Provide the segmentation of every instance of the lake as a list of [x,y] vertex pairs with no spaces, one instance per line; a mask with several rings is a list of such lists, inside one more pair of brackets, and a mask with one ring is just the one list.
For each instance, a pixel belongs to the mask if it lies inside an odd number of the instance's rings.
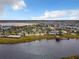
[[72,40],[63,40],[59,41],[53,40],[44,40],[38,41],[38,40],[26,43],[14,44],[0,44],[0,59],[60,59],[62,57],[71,56],[75,55],[79,55],[79,40],[75,40],[71,39]]

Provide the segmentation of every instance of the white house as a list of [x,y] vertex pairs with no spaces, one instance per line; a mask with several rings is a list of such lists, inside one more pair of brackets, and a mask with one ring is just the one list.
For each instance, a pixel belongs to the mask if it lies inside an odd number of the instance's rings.
[[55,31],[57,30],[49,32],[49,34],[59,34],[59,31]]
[[6,35],[1,35],[0,33],[0,39],[2,37],[6,37]]
[[60,31],[64,34],[66,34],[68,32],[64,30]]
[[9,38],[20,38],[22,36],[20,35],[9,35],[5,37]]

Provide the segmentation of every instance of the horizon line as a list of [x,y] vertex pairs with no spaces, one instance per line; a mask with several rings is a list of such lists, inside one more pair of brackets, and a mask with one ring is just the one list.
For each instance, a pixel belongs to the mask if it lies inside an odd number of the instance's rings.
[[0,22],[46,22],[57,21],[79,21],[79,20],[0,20]]

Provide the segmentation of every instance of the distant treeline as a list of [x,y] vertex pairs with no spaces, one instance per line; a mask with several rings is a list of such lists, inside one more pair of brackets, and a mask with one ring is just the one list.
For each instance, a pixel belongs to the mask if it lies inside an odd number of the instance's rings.
[[0,22],[79,22],[79,20],[0,20]]

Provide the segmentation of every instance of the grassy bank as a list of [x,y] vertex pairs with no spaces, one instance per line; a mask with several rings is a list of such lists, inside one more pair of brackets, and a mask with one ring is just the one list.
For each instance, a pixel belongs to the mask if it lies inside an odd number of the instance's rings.
[[29,42],[37,40],[48,39],[54,39],[56,37],[52,35],[46,35],[40,36],[42,35],[37,36],[33,35],[32,36],[28,36],[19,38],[0,38],[0,44],[13,44],[18,43]]
[[79,59],[79,56],[72,56],[68,57],[64,57],[60,59]]
[[66,34],[60,35],[49,35],[45,34],[47,35],[40,36],[42,35],[36,36],[35,35],[29,36],[18,38],[0,38],[0,44],[13,44],[18,43],[29,42],[37,40],[48,39],[46,40],[52,39],[56,39],[56,36],[60,36],[58,37],[62,39],[63,38],[73,38],[71,39],[75,38],[79,39],[79,35],[70,35]]

